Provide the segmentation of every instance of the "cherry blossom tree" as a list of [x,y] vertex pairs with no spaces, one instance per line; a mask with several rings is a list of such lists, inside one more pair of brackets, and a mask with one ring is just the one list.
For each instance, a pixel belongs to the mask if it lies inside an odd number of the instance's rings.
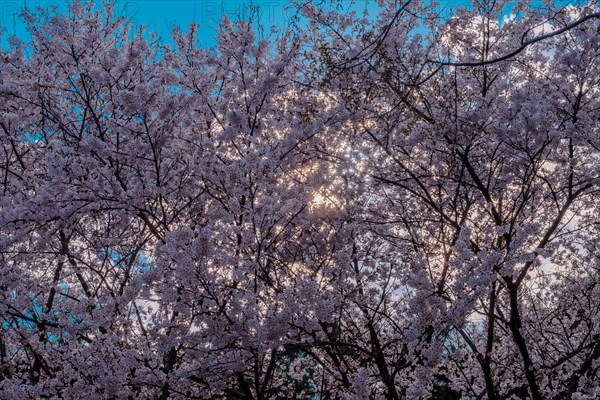
[[467,399],[556,398],[591,399],[598,396],[600,359],[598,214],[600,83],[600,40],[597,4],[559,7],[552,2],[536,7],[527,2],[481,1],[444,19],[432,11],[431,3],[382,1],[377,17],[312,2],[297,4],[307,25],[267,41],[256,36],[253,20],[222,20],[214,48],[201,47],[196,26],[172,31],[172,47],[112,13],[112,5],[73,1],[67,13],[24,11],[31,41],[11,38],[9,47],[0,51],[0,316],[0,386],[6,398],[207,399]]
[[[350,383],[355,397],[426,398],[431,391],[447,398],[595,398],[598,394],[598,325],[593,323],[597,307],[592,305],[598,276],[594,252],[587,249],[596,241],[597,149],[599,84],[598,12],[593,6],[560,8],[547,4],[547,12],[529,11],[529,4],[517,4],[513,10],[525,15],[506,17],[507,2],[477,2],[442,24],[430,16],[426,37],[414,29],[426,11],[410,2],[389,5],[372,27],[360,28],[367,23],[340,13],[308,8],[306,12],[312,18],[315,43],[326,54],[320,74],[324,91],[330,91],[348,111],[348,135],[365,157],[356,175],[356,185],[366,185],[355,241],[356,301],[353,308],[363,321],[354,332],[348,327],[343,330],[353,344],[364,339],[364,359]],[[358,316],[350,316],[342,323],[353,324]]]

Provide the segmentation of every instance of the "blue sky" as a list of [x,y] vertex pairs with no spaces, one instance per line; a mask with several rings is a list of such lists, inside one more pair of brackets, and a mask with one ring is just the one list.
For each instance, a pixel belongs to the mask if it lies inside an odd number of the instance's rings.
[[[281,30],[290,24],[294,12],[289,6],[290,0],[116,0],[116,12],[129,18],[135,26],[145,25],[148,30],[156,31],[165,40],[169,41],[169,32],[174,25],[180,25],[185,31],[191,22],[199,23],[199,33],[204,45],[211,46],[214,42],[217,25],[223,14],[233,18],[238,15],[247,16],[253,9],[259,11],[260,21],[267,35],[273,25]],[[0,25],[6,29],[7,36],[14,34],[23,39],[27,40],[27,35],[23,25],[18,16],[25,5],[31,8],[40,7],[46,9],[55,7],[62,12],[67,10],[68,0],[0,0]],[[366,5],[374,16],[377,7],[374,0],[357,0],[354,7],[362,10]],[[468,0],[440,0],[442,10],[458,3],[465,4]],[[339,3],[345,7],[350,6],[350,0],[343,0]],[[4,37],[3,44],[7,43]]]
[[[259,12],[261,22],[264,27],[265,32],[269,32],[273,25],[282,30],[289,24],[294,13],[289,7],[289,0],[121,0],[117,0],[115,9],[118,14],[128,17],[136,27],[143,25],[149,30],[155,31],[160,34],[162,38],[168,40],[171,28],[175,25],[179,25],[186,30],[188,25],[193,22],[198,23],[200,36],[204,44],[209,45],[214,43],[218,22],[224,13],[233,19],[236,15],[247,16],[253,10]],[[23,25],[18,16],[25,5],[30,8],[40,7],[46,9],[55,7],[63,12],[67,10],[67,0],[0,0],[0,25],[6,29],[7,35],[15,34],[24,40],[27,36]]]

